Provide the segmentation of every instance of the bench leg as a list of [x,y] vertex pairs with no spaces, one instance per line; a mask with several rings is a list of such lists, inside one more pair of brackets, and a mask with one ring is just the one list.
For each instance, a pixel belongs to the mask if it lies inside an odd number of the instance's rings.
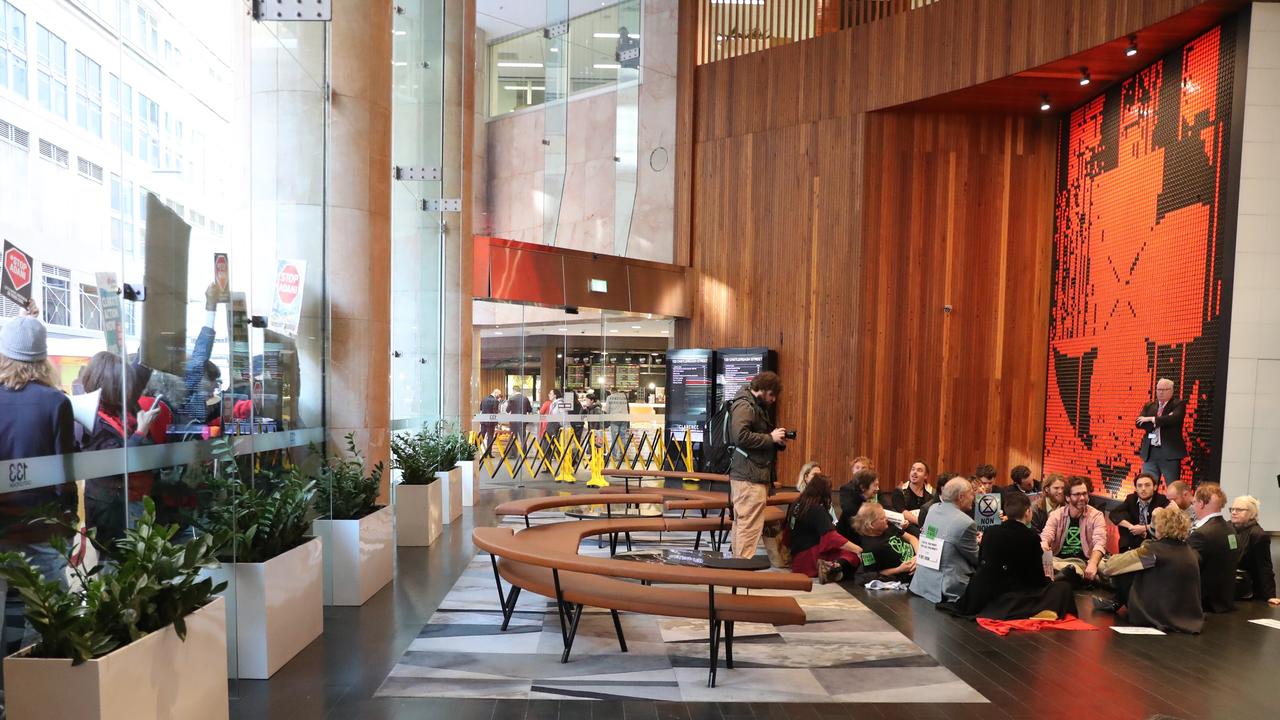
[[510,619],[512,618],[521,589],[519,586],[512,586],[507,596],[508,600],[503,610],[503,622],[501,626],[501,631],[507,631]]
[[617,610],[610,610],[621,652],[626,653],[628,650],[620,621],[620,618]]
[[559,623],[562,635],[562,641],[567,647],[568,643],[568,624],[566,621],[566,609],[558,574],[558,569],[552,568],[556,597],[556,603]]
[[734,622],[730,621],[724,622],[725,634],[726,668],[733,669],[733,640]]
[[565,645],[561,660],[562,664],[568,662],[569,655],[575,638],[584,606],[578,603],[572,613],[573,618],[570,631],[566,639]]
[[716,674],[719,658],[719,635],[720,625],[715,611],[714,586],[708,586],[709,606],[708,618],[709,624],[709,664],[708,687],[715,688]]

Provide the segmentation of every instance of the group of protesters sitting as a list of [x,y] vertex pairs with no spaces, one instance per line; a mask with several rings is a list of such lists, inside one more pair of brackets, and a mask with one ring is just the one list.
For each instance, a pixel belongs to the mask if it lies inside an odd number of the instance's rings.
[[[969,477],[943,472],[933,485],[927,463],[913,462],[906,482],[885,493],[870,460],[859,456],[851,465],[852,478],[835,492],[830,479],[815,462],[805,465],[797,484],[800,496],[790,509],[785,528],[792,569],[828,583],[843,580],[897,582],[955,615],[999,620],[1063,618],[1076,613],[1075,589],[1091,589],[1094,608],[1126,616],[1130,624],[1198,634],[1207,613],[1231,612],[1236,600],[1256,600],[1279,606],[1270,552],[1270,537],[1258,524],[1259,501],[1249,495],[1234,499],[1226,516],[1226,496],[1216,483],[1171,482],[1158,493],[1156,478],[1144,471],[1134,479],[1134,492],[1105,514],[1089,477],[1049,475],[1041,485],[1024,465],[1011,469],[1009,485],[997,489],[995,467],[984,463]],[[976,497],[998,493],[1000,522],[980,531],[973,509]],[[1119,536],[1118,553],[1108,554],[1109,522]]]

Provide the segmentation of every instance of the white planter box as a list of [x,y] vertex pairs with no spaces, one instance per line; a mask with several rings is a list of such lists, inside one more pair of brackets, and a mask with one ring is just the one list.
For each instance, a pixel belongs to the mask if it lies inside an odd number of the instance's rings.
[[325,579],[325,605],[360,606],[392,580],[394,556],[394,512],[391,506],[386,506],[360,519],[335,520],[318,519],[313,522],[313,533],[323,541]]
[[458,468],[461,473],[463,504],[464,507],[470,507],[474,505],[478,497],[480,488],[479,483],[479,476],[475,471],[475,461],[458,462]]
[[187,636],[183,642],[171,626],[151,633],[105,656],[72,668],[70,660],[23,658],[26,650],[4,659],[6,716],[11,720],[70,718],[89,720],[145,720],[175,718],[198,720],[224,720],[229,717],[228,682],[225,674],[227,649],[225,601],[220,597],[186,617]]
[[402,483],[395,485],[393,501],[396,523],[396,545],[401,546],[429,546],[442,534],[442,482],[438,480],[427,485],[407,485]]
[[226,563],[210,572],[216,579],[227,579],[228,617],[233,619],[228,625],[229,640],[228,665],[231,676],[247,679],[267,679],[322,634],[324,594],[322,540],[314,538],[302,545],[263,563]]
[[450,524],[461,517],[463,504],[462,477],[461,470],[456,467],[446,472],[436,473],[437,479],[436,485],[441,485],[443,517],[443,523]]

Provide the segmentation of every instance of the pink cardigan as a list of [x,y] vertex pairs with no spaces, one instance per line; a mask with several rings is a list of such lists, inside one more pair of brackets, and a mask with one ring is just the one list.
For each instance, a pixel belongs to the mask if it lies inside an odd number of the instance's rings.
[[[1101,549],[1105,554],[1107,537],[1106,519],[1103,513],[1091,506],[1086,506],[1085,511],[1080,521],[1082,546],[1086,559],[1090,558],[1094,548]],[[1069,525],[1069,506],[1063,506],[1049,514],[1044,528],[1041,533],[1041,541],[1049,547],[1055,555],[1061,550],[1066,530]]]

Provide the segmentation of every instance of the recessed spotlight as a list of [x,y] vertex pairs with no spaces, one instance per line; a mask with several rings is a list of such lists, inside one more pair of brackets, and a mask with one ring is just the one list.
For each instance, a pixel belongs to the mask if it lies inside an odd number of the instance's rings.
[[1082,67],[1079,82],[1080,86],[1086,86],[1090,84],[1091,80],[1089,71],[1087,67]]
[[1137,35],[1129,35],[1129,44],[1125,51],[1125,55],[1129,57],[1136,56],[1138,52]]
[[631,329],[637,330],[642,329],[642,326],[640,325],[633,325],[632,324]]
[[1041,97],[1040,108],[1041,111],[1048,111],[1051,107],[1048,95],[1044,93]]
[[615,333],[619,332],[619,330],[615,329],[610,329],[609,332],[611,333]]
[[494,331],[494,335],[500,336],[505,334],[501,331]]
[[558,330],[561,332],[565,332],[569,331],[569,328],[567,327],[560,327]]

